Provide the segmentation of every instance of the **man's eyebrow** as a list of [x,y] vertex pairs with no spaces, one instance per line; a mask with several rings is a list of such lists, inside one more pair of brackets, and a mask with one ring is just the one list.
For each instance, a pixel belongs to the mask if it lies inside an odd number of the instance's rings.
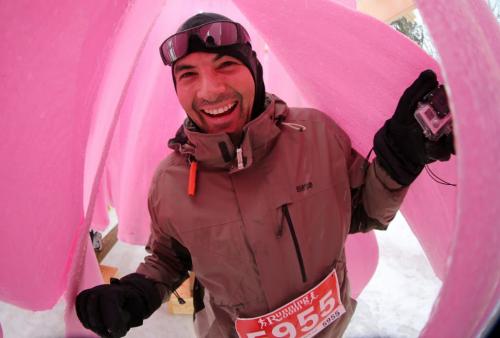
[[216,61],[224,57],[225,55],[226,57],[226,55],[219,53],[217,53],[213,59],[212,61]]
[[212,61],[213,62],[214,62],[224,57],[229,57],[240,63],[242,62],[238,59],[230,55],[225,54],[217,53],[214,57]]
[[179,64],[181,65],[176,65],[174,69],[174,74],[175,74],[181,71],[185,70],[194,69],[195,67],[191,65],[187,65]]

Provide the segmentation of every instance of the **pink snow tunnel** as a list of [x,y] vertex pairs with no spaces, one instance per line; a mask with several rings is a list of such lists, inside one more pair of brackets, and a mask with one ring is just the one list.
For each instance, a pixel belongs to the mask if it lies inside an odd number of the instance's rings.
[[[367,155],[375,131],[392,112],[403,89],[425,68],[434,69],[449,89],[453,113],[457,155],[451,162],[432,164],[433,171],[458,185],[457,189],[437,185],[423,174],[411,188],[402,211],[425,251],[434,270],[444,283],[422,337],[471,337],[480,333],[494,316],[500,294],[499,220],[500,216],[500,143],[499,139],[500,27],[483,0],[431,1],[417,0],[417,4],[428,26],[441,58],[438,64],[413,43],[384,24],[354,10],[354,1],[302,0],[249,1],[182,0],[118,1],[86,0],[68,2],[60,1],[0,1],[1,118],[0,129],[0,222],[0,300],[33,310],[50,309],[65,292],[67,303],[67,337],[85,333],[75,320],[73,301],[77,291],[101,282],[95,257],[88,243],[88,228],[103,229],[107,223],[106,206],[112,204],[120,217],[120,239],[132,243],[144,243],[148,234],[146,193],[154,167],[167,153],[166,142],[185,116],[175,96],[169,69],[164,67],[158,55],[158,45],[186,18],[201,10],[220,12],[247,26],[264,69],[267,88],[293,105],[310,105],[329,113],[351,135],[355,148]],[[375,270],[378,252],[374,234],[352,236],[347,245],[354,295],[359,294]]]

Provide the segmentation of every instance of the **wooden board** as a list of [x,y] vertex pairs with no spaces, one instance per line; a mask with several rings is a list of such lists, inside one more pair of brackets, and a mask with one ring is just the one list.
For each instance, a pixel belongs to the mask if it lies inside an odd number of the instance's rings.
[[167,309],[170,314],[181,315],[193,315],[194,312],[193,295],[194,276],[193,272],[190,276],[176,291],[180,297],[184,299],[186,303],[184,304],[180,304],[176,296],[173,293],[167,303]]
[[104,282],[108,284],[110,283],[110,280],[111,278],[116,276],[118,271],[118,268],[110,266],[104,265],[100,265],[100,270],[103,277]]

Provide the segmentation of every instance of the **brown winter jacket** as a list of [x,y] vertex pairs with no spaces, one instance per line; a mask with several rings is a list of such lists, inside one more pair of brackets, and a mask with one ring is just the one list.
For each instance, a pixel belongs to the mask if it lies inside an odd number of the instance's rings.
[[[152,183],[149,199],[149,209],[152,220],[151,234],[147,249],[150,254],[136,271],[158,282],[161,290],[168,294],[183,282],[190,271],[196,272],[195,299],[195,325],[198,336],[209,338],[236,337],[234,322],[237,317],[257,317],[278,308],[315,286],[335,267],[338,275],[342,301],[347,312],[317,337],[337,337],[342,335],[354,311],[355,303],[350,297],[345,258],[344,245],[348,233],[386,228],[398,209],[407,191],[392,180],[375,161],[370,165],[352,149],[348,136],[326,115],[313,109],[290,108],[276,96],[271,95],[269,104],[263,113],[244,127],[244,137],[241,147],[243,168],[238,168],[236,149],[226,134],[206,134],[194,131],[186,125],[171,146],[177,150],[160,163]],[[189,159],[198,161],[197,188],[194,198],[187,195]],[[302,132],[299,125],[306,127]]]

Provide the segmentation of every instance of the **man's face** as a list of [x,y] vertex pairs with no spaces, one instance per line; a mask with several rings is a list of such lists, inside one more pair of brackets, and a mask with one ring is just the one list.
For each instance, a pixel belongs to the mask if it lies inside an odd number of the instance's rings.
[[177,61],[174,66],[174,76],[176,80],[177,95],[180,103],[188,115],[195,123],[199,127],[207,133],[227,132],[233,140],[240,136],[244,125],[249,121],[253,105],[255,93],[255,85],[251,72],[241,61],[231,56],[201,52],[194,52]]

